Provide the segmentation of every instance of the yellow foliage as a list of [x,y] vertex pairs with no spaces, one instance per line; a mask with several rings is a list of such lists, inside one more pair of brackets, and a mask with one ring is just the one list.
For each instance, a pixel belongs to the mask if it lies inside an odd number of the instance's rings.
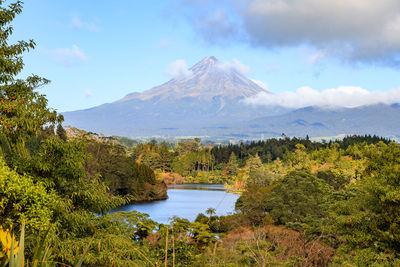
[[17,254],[19,250],[18,243],[11,234],[9,229],[5,230],[0,226],[0,245],[1,243],[0,252],[0,259],[1,259],[7,256],[8,258],[10,257],[11,245],[13,238],[14,240],[14,255],[16,255]]

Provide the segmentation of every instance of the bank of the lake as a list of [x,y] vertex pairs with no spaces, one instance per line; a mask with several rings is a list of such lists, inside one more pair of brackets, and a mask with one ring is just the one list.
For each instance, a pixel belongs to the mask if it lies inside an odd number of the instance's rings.
[[193,222],[199,213],[204,213],[209,208],[214,208],[216,211],[216,215],[226,215],[234,212],[235,203],[239,196],[238,194],[233,194],[228,192],[224,185],[209,184],[183,184],[181,185],[168,185],[168,199],[164,200],[148,202],[144,202],[127,205],[116,208],[111,212],[122,211],[129,211],[136,210],[142,213],[146,213],[150,215],[150,218],[160,223],[168,223],[173,216],[176,216],[188,219]]

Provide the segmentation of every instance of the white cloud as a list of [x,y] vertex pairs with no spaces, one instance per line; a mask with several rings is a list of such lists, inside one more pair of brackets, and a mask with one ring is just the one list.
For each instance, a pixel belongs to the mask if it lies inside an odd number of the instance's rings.
[[218,67],[226,71],[233,69],[244,75],[248,74],[250,71],[250,67],[242,63],[237,59],[235,58],[231,61],[226,61],[218,62],[217,68]]
[[322,91],[318,91],[309,87],[303,87],[299,88],[294,92],[286,92],[274,94],[261,93],[253,97],[248,98],[244,101],[249,104],[264,105],[278,105],[291,108],[300,108],[308,106],[339,107],[354,107],[382,103],[387,104],[400,103],[400,88],[394,89],[387,91],[369,91],[360,87],[344,86],[336,88],[326,89]]
[[86,90],[85,92],[85,96],[86,98],[90,98],[94,96],[94,92],[90,90]]
[[87,55],[85,54],[83,50],[76,45],[72,45],[72,47],[70,48],[60,48],[49,51],[52,56],[52,59],[57,62],[61,63],[66,66],[71,66],[73,63],[81,61],[79,62],[87,61],[88,59]]
[[91,22],[82,21],[78,16],[73,16],[71,20],[71,22],[70,26],[74,29],[84,29],[90,31],[95,32],[99,31],[98,28],[95,23]]
[[173,78],[176,79],[183,79],[191,77],[193,74],[193,72],[187,68],[187,64],[185,60],[177,60],[171,63],[170,63],[166,71],[166,75],[167,74]]
[[268,88],[267,84],[266,84],[263,82],[258,80],[252,79],[250,80],[252,81],[262,88],[266,90],[268,90]]

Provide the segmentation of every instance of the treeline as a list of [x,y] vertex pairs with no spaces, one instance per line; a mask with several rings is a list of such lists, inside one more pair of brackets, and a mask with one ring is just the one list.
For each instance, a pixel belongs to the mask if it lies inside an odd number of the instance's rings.
[[258,154],[263,163],[268,163],[278,158],[282,159],[287,152],[292,152],[296,147],[296,145],[301,144],[309,151],[317,150],[317,149],[329,147],[333,143],[339,144],[340,148],[346,149],[348,147],[355,144],[364,142],[368,144],[375,144],[381,141],[387,143],[391,140],[373,135],[366,135],[362,136],[358,135],[349,135],[340,140],[334,140],[318,142],[312,141],[308,138],[297,138],[295,137],[291,138],[287,137],[283,138],[273,138],[262,141],[253,141],[249,143],[243,143],[232,145],[232,144],[225,146],[217,146],[212,148],[211,152],[217,164],[227,163],[231,154],[234,153],[241,164],[239,165],[243,166],[245,161],[250,157],[248,156]]

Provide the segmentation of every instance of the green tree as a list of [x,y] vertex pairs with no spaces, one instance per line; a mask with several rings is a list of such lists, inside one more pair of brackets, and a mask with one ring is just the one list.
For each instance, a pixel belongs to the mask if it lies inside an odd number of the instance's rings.
[[299,171],[293,171],[285,176],[265,197],[264,204],[266,209],[277,224],[300,223],[310,220],[316,220],[322,218],[324,215],[326,200],[332,188],[323,181],[319,179],[309,172]]
[[272,186],[261,186],[263,187],[253,185],[246,188],[246,190],[238,199],[235,204],[235,209],[245,216],[249,220],[250,224],[254,225],[258,225],[262,223],[263,219],[268,215],[268,209],[265,204],[265,200],[266,196],[270,193]]
[[[26,156],[25,142],[28,136],[37,134],[41,127],[46,124],[53,124],[57,122],[61,122],[63,118],[54,111],[47,107],[47,100],[44,95],[40,94],[34,90],[50,82],[47,80],[34,75],[24,79],[17,79],[16,77],[22,70],[24,65],[23,63],[22,54],[27,51],[34,48],[35,44],[33,40],[27,41],[19,41],[14,44],[9,44],[9,39],[13,31],[11,23],[17,14],[20,14],[22,10],[22,2],[18,1],[11,4],[7,7],[1,7],[0,14],[0,64],[1,68],[0,77],[0,141],[4,152],[8,156],[17,154],[21,156]],[[4,1],[0,1],[0,5],[4,5]]]
[[160,164],[162,171],[169,171],[171,167],[171,163],[173,159],[173,153],[169,151],[169,149],[166,142],[164,141],[163,141],[160,146],[159,151],[160,160]]
[[210,215],[208,216],[210,217],[216,214],[216,209],[214,208],[209,208],[206,210],[206,214]]

